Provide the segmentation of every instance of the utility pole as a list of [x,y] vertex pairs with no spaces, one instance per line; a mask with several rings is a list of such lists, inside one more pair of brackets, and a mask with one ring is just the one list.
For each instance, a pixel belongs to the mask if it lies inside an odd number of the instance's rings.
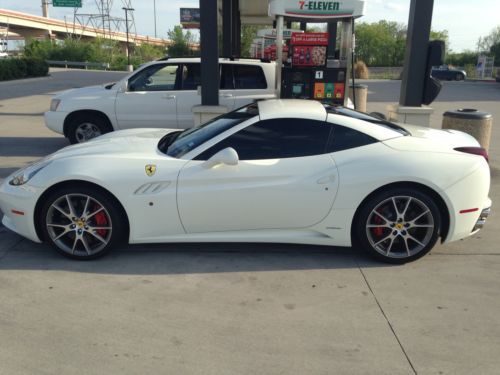
[[42,0],[42,13],[43,17],[48,18],[49,16],[48,11],[49,7],[49,3],[48,0]]
[[121,8],[125,11],[126,31],[126,37],[127,43],[126,47],[127,51],[127,65],[128,63],[127,70],[129,71],[133,71],[133,68],[130,63],[130,55],[129,36],[129,32],[128,13],[130,11],[134,11],[134,8],[131,8],[123,7]]
[[156,0],[154,0],[154,34],[156,39],[157,35],[157,31],[156,24],[157,19],[156,14]]

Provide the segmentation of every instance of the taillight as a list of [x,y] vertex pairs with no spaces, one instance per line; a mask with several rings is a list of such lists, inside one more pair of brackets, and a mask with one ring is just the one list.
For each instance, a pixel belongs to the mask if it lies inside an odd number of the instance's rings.
[[459,148],[454,148],[454,150],[461,152],[482,156],[486,159],[486,160],[489,164],[489,158],[488,153],[485,148],[479,147],[457,147]]

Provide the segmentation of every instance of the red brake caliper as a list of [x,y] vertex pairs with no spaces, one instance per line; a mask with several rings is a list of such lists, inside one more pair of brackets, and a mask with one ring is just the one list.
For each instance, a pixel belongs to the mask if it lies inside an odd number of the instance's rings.
[[[94,215],[96,224],[98,226],[107,226],[108,222],[105,213],[102,211]],[[99,236],[104,237],[106,236],[107,232],[107,230],[105,229],[97,229],[96,231]]]
[[[372,228],[372,233],[377,237],[378,237],[382,236],[384,227],[375,227],[377,228]],[[375,223],[376,225],[383,224],[383,222],[382,218],[377,215],[374,218]]]

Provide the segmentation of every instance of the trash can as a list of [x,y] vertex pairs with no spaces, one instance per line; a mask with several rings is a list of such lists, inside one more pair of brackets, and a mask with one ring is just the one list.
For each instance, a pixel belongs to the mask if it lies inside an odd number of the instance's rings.
[[[349,97],[353,103],[355,107],[355,109],[362,112],[366,112],[367,108],[367,102],[368,86],[361,84],[350,85]],[[355,95],[355,101],[353,98],[353,92]]]
[[453,129],[462,131],[471,135],[479,142],[482,147],[488,150],[489,148],[493,119],[491,114],[475,109],[464,108],[445,112],[443,115],[442,129]]

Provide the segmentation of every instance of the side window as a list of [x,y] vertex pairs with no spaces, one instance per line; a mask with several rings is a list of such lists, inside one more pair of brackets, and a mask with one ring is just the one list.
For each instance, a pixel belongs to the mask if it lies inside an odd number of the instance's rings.
[[155,64],[139,72],[128,81],[128,91],[161,91],[174,90],[176,85],[176,81],[179,65],[171,65]]
[[267,84],[266,79],[263,71],[260,66],[233,64],[234,73],[234,77],[235,89],[267,89]]
[[201,84],[201,67],[199,63],[195,63],[191,64],[184,64],[182,68],[182,90],[196,90]]
[[221,64],[221,72],[220,85],[220,89],[234,89],[233,67],[229,64]]
[[[182,68],[182,90],[196,90],[201,84],[201,65],[198,63],[191,64],[184,64]],[[220,89],[234,89],[233,77],[233,73],[232,66],[228,64],[220,64],[220,71],[221,72],[220,79]]]
[[330,142],[328,146],[328,152],[336,152],[348,149],[359,147],[377,142],[375,138],[353,129],[339,125],[335,125],[333,128],[333,134],[331,138]]
[[194,160],[206,160],[222,149],[229,147],[234,148],[238,153],[240,160],[255,160],[285,158],[302,157],[327,153],[326,148],[331,128],[331,125],[326,122],[320,121],[300,119],[284,119],[279,119],[265,120],[249,126],[228,137],[197,156]]

